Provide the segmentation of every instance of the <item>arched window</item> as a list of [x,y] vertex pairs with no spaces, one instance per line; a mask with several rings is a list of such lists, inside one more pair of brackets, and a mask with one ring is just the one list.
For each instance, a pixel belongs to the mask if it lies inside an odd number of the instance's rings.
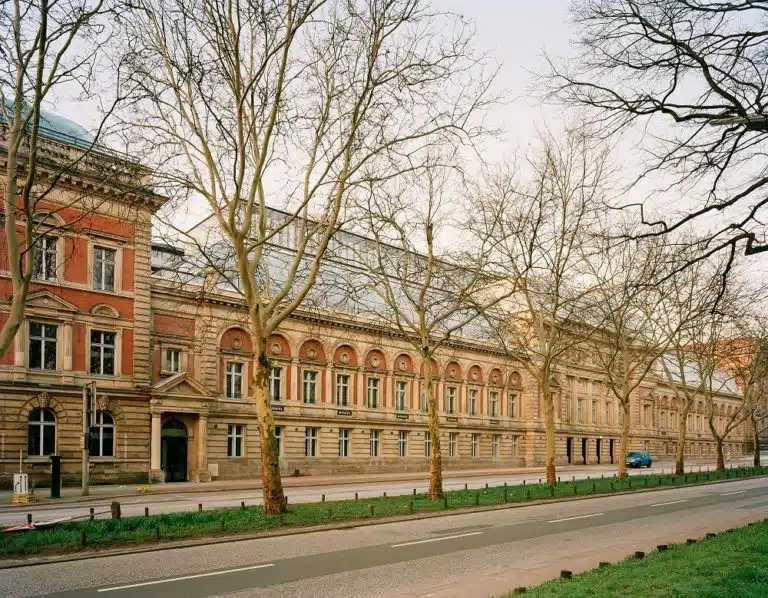
[[46,408],[33,409],[29,414],[28,423],[28,457],[43,457],[55,454],[56,421],[54,412],[50,409]]
[[114,456],[114,420],[110,413],[103,411],[97,411],[96,420],[96,424],[90,428],[89,454],[92,456],[103,457],[110,457]]

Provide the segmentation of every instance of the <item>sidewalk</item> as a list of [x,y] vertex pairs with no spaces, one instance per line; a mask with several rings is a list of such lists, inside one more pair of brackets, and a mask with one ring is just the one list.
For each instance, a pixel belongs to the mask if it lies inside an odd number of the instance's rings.
[[[94,485],[90,487],[90,495],[83,497],[79,486],[61,488],[61,499],[50,499],[48,488],[39,488],[36,493],[39,500],[38,504],[51,504],[62,505],[100,500],[142,496],[149,497],[170,497],[177,495],[206,492],[231,492],[253,490],[260,490],[262,486],[260,478],[212,481],[207,483],[189,482],[145,485]],[[283,477],[283,486],[287,488],[352,485],[385,482],[416,481],[427,482],[429,477],[428,471],[416,472],[320,475],[292,477]],[[545,467],[525,467],[519,468],[457,470],[444,471],[443,476],[445,481],[457,478],[526,475],[533,477],[544,477]],[[615,465],[598,464],[558,466],[558,474],[593,469],[597,474],[615,470]],[[28,505],[10,505],[11,491],[0,491],[0,509],[28,509]],[[686,467],[696,467],[701,464],[715,465],[709,460],[691,459],[686,461]],[[655,461],[654,466],[669,468],[673,467],[674,461],[669,459]],[[751,457],[729,460],[728,464],[736,465],[751,461]],[[137,492],[140,489],[151,488],[151,492],[145,493]]]

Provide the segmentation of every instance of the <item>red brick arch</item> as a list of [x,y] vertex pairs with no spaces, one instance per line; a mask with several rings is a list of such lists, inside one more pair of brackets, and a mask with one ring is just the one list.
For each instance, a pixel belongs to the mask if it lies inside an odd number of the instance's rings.
[[343,344],[335,348],[333,362],[337,365],[349,367],[357,367],[359,363],[356,350],[350,344]]
[[307,361],[327,361],[327,352],[322,342],[316,339],[308,339],[302,343],[299,352],[300,359]]

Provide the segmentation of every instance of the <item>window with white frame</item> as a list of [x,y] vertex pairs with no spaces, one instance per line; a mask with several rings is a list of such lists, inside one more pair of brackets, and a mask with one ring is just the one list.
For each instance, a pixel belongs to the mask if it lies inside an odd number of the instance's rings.
[[282,371],[282,367],[278,366],[271,366],[269,372],[268,383],[270,400],[274,402],[278,402],[282,399],[281,391]]
[[336,382],[335,397],[337,406],[347,406],[349,402],[349,394],[350,376],[346,374],[336,374]]
[[89,442],[89,455],[99,457],[114,457],[114,419],[110,413],[103,411],[97,411],[96,416],[96,424],[90,427]]
[[163,372],[175,374],[181,372],[181,350],[176,348],[169,348],[165,350]]
[[514,435],[511,438],[511,456],[516,457],[518,454],[518,436]]
[[478,389],[468,389],[468,396],[467,400],[468,406],[468,413],[473,416],[477,414],[477,405]]
[[348,457],[350,453],[350,435],[351,431],[348,429],[339,429],[339,457]]
[[448,436],[448,457],[456,457],[457,455],[458,433],[454,432],[450,432]]
[[499,457],[500,443],[500,435],[494,434],[492,437],[492,456],[495,458]]
[[407,444],[408,432],[402,430],[398,432],[398,457],[407,457]]
[[305,429],[305,457],[316,457],[318,453],[318,428],[313,427],[309,427]]
[[244,453],[244,425],[240,424],[228,424],[228,457],[242,457]]
[[57,246],[58,238],[53,236],[41,236],[37,246],[35,256],[35,264],[33,277],[38,280],[55,280],[57,276]]
[[429,432],[425,432],[424,449],[424,456],[429,458],[432,454],[432,448],[431,437]]
[[115,287],[115,262],[116,250],[104,247],[94,246],[93,253],[93,286],[95,290],[113,291]]
[[508,417],[513,418],[518,418],[518,395],[514,392],[509,392],[508,395]]
[[225,395],[227,399],[238,400],[243,398],[243,383],[243,362],[227,361],[226,366]]
[[380,430],[369,430],[369,455],[372,457],[379,457],[379,452],[380,438],[381,432]]
[[302,396],[303,403],[308,404],[316,404],[316,388],[317,372],[313,370],[304,370],[303,373]]
[[283,428],[280,426],[275,426],[275,436],[277,448],[277,454],[282,456],[283,449],[282,434]]
[[31,411],[28,417],[28,457],[41,457],[53,455],[56,449],[56,419],[53,410],[46,408],[39,408]]
[[457,388],[453,386],[446,387],[445,408],[446,413],[450,414],[454,414],[456,411],[456,398]]
[[498,398],[499,394],[498,391],[489,391],[489,417],[498,417]]
[[379,403],[378,401],[379,395],[379,382],[380,382],[378,378],[367,378],[367,408],[377,408]]
[[597,406],[598,404],[596,400],[593,400],[591,404],[591,420],[592,424],[597,424]]
[[471,436],[471,457],[478,457],[479,453],[479,447],[480,433],[473,433]]
[[396,381],[395,388],[395,400],[396,410],[402,411],[406,409],[407,382],[403,381]]
[[107,375],[115,375],[115,342],[116,334],[112,332],[93,330],[91,331],[90,374]]
[[53,370],[57,369],[57,325],[34,322],[29,322],[29,326],[28,367],[32,369]]

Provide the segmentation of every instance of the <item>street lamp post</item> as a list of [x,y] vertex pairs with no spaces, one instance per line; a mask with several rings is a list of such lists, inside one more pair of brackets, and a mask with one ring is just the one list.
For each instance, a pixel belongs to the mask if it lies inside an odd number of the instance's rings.
[[95,380],[91,382],[83,386],[82,393],[82,426],[81,447],[82,451],[81,474],[81,478],[82,496],[89,496],[89,448],[90,428],[94,424],[95,416],[96,385]]

